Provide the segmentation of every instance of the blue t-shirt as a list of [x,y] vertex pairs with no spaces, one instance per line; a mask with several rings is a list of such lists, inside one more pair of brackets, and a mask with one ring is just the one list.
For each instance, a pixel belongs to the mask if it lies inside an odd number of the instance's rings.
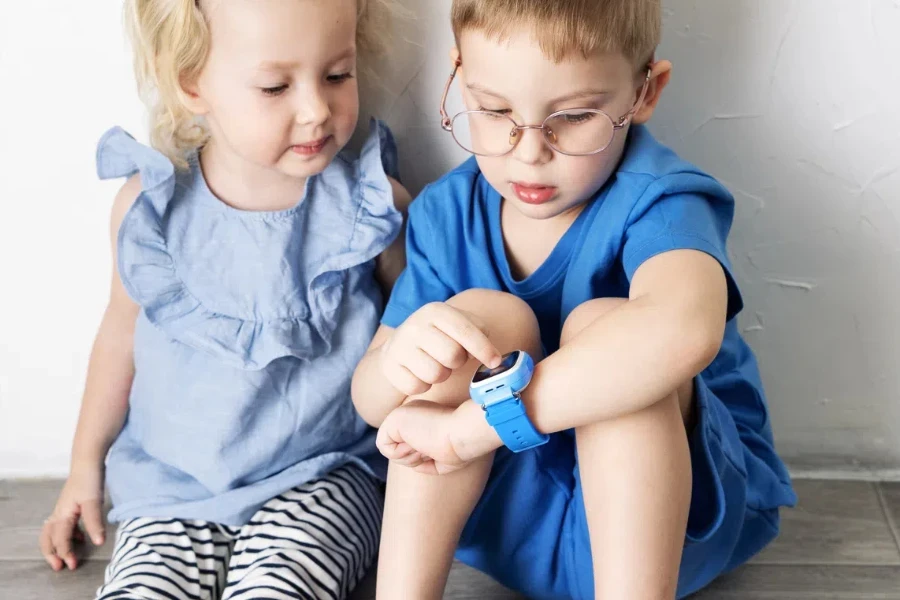
[[[619,168],[595,195],[547,259],[531,276],[517,282],[512,275],[505,253],[500,222],[501,197],[483,177],[474,157],[426,188],[410,207],[407,234],[407,266],[394,288],[381,323],[397,328],[413,313],[427,303],[446,300],[463,291],[478,288],[510,292],[529,303],[538,319],[546,352],[558,350],[560,326],[574,309],[590,299],[606,297],[628,297],[631,279],[642,264],[658,254],[679,249],[695,249],[718,259],[726,274],[728,289],[727,323],[722,348],[713,363],[700,375],[707,387],[727,405],[734,418],[762,436],[768,446],[771,442],[765,398],[755,357],[739,333],[735,317],[743,307],[727,255],[726,242],[734,214],[734,198],[721,184],[656,141],[644,126],[634,126]],[[782,465],[772,451],[766,462],[786,480]]]
[[[715,360],[696,378],[697,424],[691,435],[692,499],[679,581],[679,598],[700,588],[718,574],[746,560],[777,534],[777,507],[795,503],[787,470],[775,451],[767,405],[755,356],[739,333],[735,317],[743,307],[725,248],[734,213],[734,199],[720,184],[655,141],[644,126],[632,127],[624,156],[616,172],[589,202],[546,260],[534,273],[519,282],[513,278],[505,252],[500,217],[502,200],[471,159],[429,187],[411,204],[407,237],[408,266],[396,284],[381,323],[396,328],[422,306],[477,287],[511,293],[526,301],[536,313],[546,353],[558,350],[561,325],[576,307],[594,298],[628,297],[633,275],[646,260],[665,252],[686,248],[704,252],[718,260],[726,274],[728,289],[727,322],[722,346]],[[593,589],[588,534],[572,469],[574,447],[564,434],[554,438],[555,443],[509,459],[499,452],[488,488],[464,536],[457,557],[531,597],[589,597]],[[541,490],[547,471],[559,486]],[[542,515],[520,515],[536,505],[544,508]]]
[[506,257],[500,220],[502,198],[482,175],[474,157],[426,188],[411,206],[407,236],[408,266],[396,285],[382,321],[386,326],[397,327],[410,315],[428,302],[443,301],[467,289],[478,288],[507,291],[527,301],[539,319],[544,346],[549,353],[557,350],[561,325],[572,310],[589,299],[604,297],[627,297],[632,277],[640,265],[653,256],[676,249],[693,249],[708,253],[721,263],[729,280],[728,319],[733,317],[742,309],[742,300],[734,283],[725,245],[734,212],[734,198],[717,182],[658,143],[644,126],[635,126],[631,132],[629,142],[619,169],[591,200],[542,265],[525,280],[514,280]]

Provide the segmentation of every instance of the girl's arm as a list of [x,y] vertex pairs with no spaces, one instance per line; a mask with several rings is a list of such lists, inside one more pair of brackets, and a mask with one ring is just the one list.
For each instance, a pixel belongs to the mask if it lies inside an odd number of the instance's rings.
[[71,570],[78,565],[72,549],[72,538],[80,517],[94,544],[102,544],[105,538],[102,518],[104,463],[107,452],[123,426],[128,408],[128,399],[134,373],[133,356],[134,325],[140,308],[128,296],[118,274],[117,263],[117,240],[119,227],[126,213],[140,192],[140,182],[137,176],[127,181],[115,198],[111,218],[113,270],[110,298],[96,337],[90,359],[82,404],[72,449],[70,474],[53,513],[41,532],[40,545],[45,558],[54,570],[60,570],[64,564]]
[[382,287],[385,299],[389,297],[394,284],[402,272],[406,265],[405,240],[405,224],[407,211],[412,199],[407,190],[397,181],[392,178],[388,177],[392,186],[395,208],[404,215],[404,227],[393,243],[376,259],[376,276]]
[[119,276],[117,265],[117,241],[120,224],[140,191],[139,177],[134,177],[125,184],[117,196],[113,208],[111,220],[112,253],[113,263],[110,298],[96,338],[90,360],[80,416],[76,430],[72,453],[72,468],[83,464],[90,466],[102,465],[108,450],[123,426],[128,407],[128,399],[134,373],[133,356],[133,341],[135,322],[140,308],[127,294]]
[[[377,426],[385,413],[400,404],[406,396],[394,389],[381,373],[379,355],[382,345],[389,339],[393,329],[384,326],[380,326],[366,354],[355,371],[352,386],[352,396],[357,409],[366,421]],[[407,190],[397,181],[389,177],[393,191],[395,208],[404,215],[404,226],[397,238],[376,260],[376,276],[383,290],[386,303],[396,282],[406,265],[406,254],[405,225],[408,208],[412,200]],[[368,404],[357,403],[356,399],[366,396]]]
[[406,394],[397,390],[385,377],[381,361],[384,345],[391,337],[395,329],[382,325],[376,333],[367,352],[355,370],[352,381],[351,394],[356,409],[364,420],[373,427],[379,427],[386,416],[394,409],[400,406],[406,398]]

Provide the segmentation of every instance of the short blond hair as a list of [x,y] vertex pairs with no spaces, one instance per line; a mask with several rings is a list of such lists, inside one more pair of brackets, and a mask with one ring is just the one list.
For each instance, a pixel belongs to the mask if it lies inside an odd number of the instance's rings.
[[493,38],[506,39],[515,28],[524,26],[530,28],[544,54],[557,63],[576,51],[586,57],[598,53],[620,53],[633,62],[636,69],[643,69],[652,58],[661,36],[661,11],[660,0],[454,0],[452,7],[452,25],[458,46],[462,32],[468,29],[478,30]]
[[[150,111],[150,144],[164,154],[179,168],[187,167],[187,157],[206,142],[208,133],[204,125],[188,110],[183,98],[182,81],[196,79],[206,64],[210,45],[210,34],[207,20],[198,0],[125,0],[125,25],[133,50],[133,63],[139,94]],[[358,0],[357,42],[360,75],[371,75],[373,58],[386,48],[391,16],[396,9],[395,0]]]

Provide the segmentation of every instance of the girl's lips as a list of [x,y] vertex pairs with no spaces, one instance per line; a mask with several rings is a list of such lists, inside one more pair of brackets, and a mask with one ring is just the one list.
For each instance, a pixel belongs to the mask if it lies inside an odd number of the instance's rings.
[[312,156],[321,152],[325,147],[332,137],[328,136],[319,140],[317,140],[308,144],[300,144],[292,146],[291,150],[296,153],[305,156]]

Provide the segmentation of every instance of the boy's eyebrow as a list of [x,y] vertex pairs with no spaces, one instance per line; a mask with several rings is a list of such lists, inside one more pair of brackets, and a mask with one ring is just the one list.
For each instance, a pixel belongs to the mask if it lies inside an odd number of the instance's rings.
[[[611,92],[607,90],[593,89],[585,89],[553,99],[550,104],[554,105],[573,100],[598,96],[609,95]],[[469,90],[481,94],[491,96],[504,101],[509,102],[504,96],[476,83],[471,83],[466,85]]]

